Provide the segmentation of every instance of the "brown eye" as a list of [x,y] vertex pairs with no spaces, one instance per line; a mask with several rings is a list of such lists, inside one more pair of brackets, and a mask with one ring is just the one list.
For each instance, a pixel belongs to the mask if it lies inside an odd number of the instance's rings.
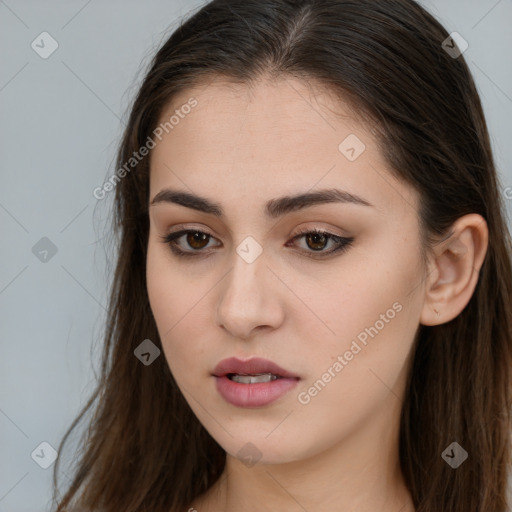
[[197,250],[202,249],[207,245],[210,237],[211,236],[207,234],[202,232],[194,232],[190,231],[186,236],[186,240],[190,247]]
[[209,245],[209,243],[214,237],[208,233],[198,230],[181,230],[162,237],[162,242],[167,243],[175,255],[182,256],[196,256],[208,252],[203,250]]
[[293,238],[292,241],[300,240],[304,246],[301,248],[301,252],[307,256],[316,259],[336,253],[340,254],[347,250],[354,241],[354,237],[342,237],[329,232],[316,229],[301,232]]
[[306,242],[309,248],[316,251],[324,249],[328,241],[328,239],[324,234],[320,233],[310,233],[305,236]]
[[[318,230],[309,230],[301,233],[295,236],[292,241],[303,239],[307,247],[300,248],[301,253],[309,257],[318,259],[320,257],[327,256],[336,253],[341,253],[347,250],[355,239],[353,237],[345,238],[331,233]],[[216,239],[208,233],[198,230],[181,230],[162,237],[162,242],[167,244],[175,255],[183,257],[189,257],[208,256],[211,252],[202,249],[208,248],[209,242]],[[218,244],[216,247],[223,246]]]

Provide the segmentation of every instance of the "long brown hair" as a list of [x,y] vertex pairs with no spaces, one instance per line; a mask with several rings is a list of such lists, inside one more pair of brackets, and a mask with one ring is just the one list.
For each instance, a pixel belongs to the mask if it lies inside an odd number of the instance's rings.
[[[411,0],[215,0],[202,7],[175,31],[156,54],[133,105],[116,161],[121,169],[153,134],[163,110],[177,93],[220,76],[247,85],[265,75],[311,78],[338,94],[374,123],[382,151],[397,177],[414,187],[420,194],[420,218],[425,252],[431,249],[435,239],[448,233],[452,223],[465,214],[478,213],[488,222],[489,245],[474,294],[465,309],[453,320],[437,326],[419,326],[401,418],[400,459],[405,479],[418,512],[505,512],[507,508],[507,471],[511,460],[512,334],[512,245],[504,214],[504,206],[479,96],[463,56],[454,57],[442,45],[450,35],[428,12]],[[72,480],[56,511],[75,510],[110,512],[175,512],[183,510],[217,481],[225,466],[225,452],[200,424],[177,387],[163,356],[147,367],[134,356],[134,349],[146,338],[162,348],[148,299],[145,273],[148,238],[149,158],[143,158],[116,183],[113,230],[118,238],[118,257],[111,288],[101,372],[97,389],[63,438],[59,451],[89,410],[95,411],[81,440]],[[470,454],[467,460],[455,471],[442,459],[441,452],[455,440]],[[57,503],[57,478],[60,456],[54,469],[54,499]]]

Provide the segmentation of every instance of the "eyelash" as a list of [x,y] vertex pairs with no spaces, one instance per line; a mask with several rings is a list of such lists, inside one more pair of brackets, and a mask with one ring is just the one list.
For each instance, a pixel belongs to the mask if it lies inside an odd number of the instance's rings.
[[[332,239],[338,246],[328,251],[317,251],[301,249],[305,256],[315,259],[320,259],[335,253],[344,253],[352,244],[355,237],[342,237],[322,230],[314,229],[310,229],[301,231],[290,240],[294,241],[307,235],[324,235],[327,239],[327,243]],[[208,233],[200,230],[192,229],[187,230],[180,230],[161,237],[161,241],[169,246],[171,250],[176,256],[188,258],[200,257],[206,254],[203,250],[185,251],[177,247],[177,240],[183,236],[191,233],[195,234],[197,233],[204,234],[212,238],[215,238]]]

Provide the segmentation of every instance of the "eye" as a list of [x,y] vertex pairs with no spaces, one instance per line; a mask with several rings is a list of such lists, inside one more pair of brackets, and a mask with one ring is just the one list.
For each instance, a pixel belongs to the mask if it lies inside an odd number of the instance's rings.
[[[197,230],[182,230],[168,234],[162,237],[162,241],[170,246],[172,252],[179,256],[198,256],[202,249],[208,246],[209,241],[213,236],[203,231]],[[192,248],[192,251],[184,250],[179,244],[179,239],[184,238],[190,248]],[[194,255],[193,252],[199,253]]]
[[[292,241],[303,238],[306,245],[305,254],[310,257],[315,258],[319,258],[327,256],[334,253],[346,251],[354,241],[354,237],[342,237],[326,231],[315,229],[303,230],[297,235],[292,238]],[[330,250],[323,250],[328,246],[331,241],[332,244]]]
[[[303,238],[306,244],[306,248],[302,248],[301,252],[307,256],[313,258],[319,258],[327,256],[336,252],[342,252],[348,249],[355,239],[352,237],[343,237],[324,231],[315,229],[302,231],[291,239],[292,242],[299,239]],[[192,257],[207,255],[210,251],[202,251],[207,248],[210,240],[214,237],[208,233],[200,230],[181,230],[161,237],[162,242],[168,244],[172,252],[177,256]],[[186,243],[191,250],[184,248],[179,243],[181,238],[184,238]],[[330,243],[332,244],[330,250],[324,250]],[[289,246],[288,242],[285,246]]]

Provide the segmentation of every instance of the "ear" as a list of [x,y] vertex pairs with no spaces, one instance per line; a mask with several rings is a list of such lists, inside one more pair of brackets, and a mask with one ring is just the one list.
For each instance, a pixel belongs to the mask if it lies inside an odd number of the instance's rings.
[[459,315],[470,301],[479,278],[479,272],[486,254],[488,245],[488,228],[485,219],[477,214],[469,214],[460,218],[452,225],[451,234],[449,238],[438,243],[434,249],[434,258],[430,263],[430,267],[426,283],[424,303],[420,318],[420,323],[429,326],[442,324],[448,322]]

